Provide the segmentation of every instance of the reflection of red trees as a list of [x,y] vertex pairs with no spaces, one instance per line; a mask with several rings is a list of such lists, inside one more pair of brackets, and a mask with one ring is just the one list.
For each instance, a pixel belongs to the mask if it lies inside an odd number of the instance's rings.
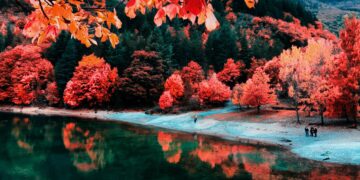
[[82,129],[74,123],[67,123],[63,129],[63,141],[65,148],[69,150],[74,158],[73,161],[74,165],[78,170],[88,172],[100,168],[104,166],[106,162],[105,152],[103,148],[102,149],[103,140],[102,136],[98,133],[92,133],[88,130],[84,130]]
[[18,146],[19,147],[31,153],[33,150],[33,145],[29,142],[28,141],[25,134],[30,130],[31,130],[32,126],[31,127],[29,118],[23,118],[21,119],[17,117],[16,117],[12,119],[13,127],[11,133],[17,141],[16,142]]
[[[275,157],[268,152],[262,150],[260,154],[257,149],[251,146],[239,145],[234,145],[226,144],[219,142],[206,142],[200,138],[199,147],[195,150],[191,152],[192,155],[198,157],[202,161],[208,163],[213,169],[216,165],[220,166],[223,172],[228,179],[236,175],[236,173],[240,171],[239,167],[240,163],[244,165],[244,169],[250,173],[254,179],[269,179],[271,171],[271,165],[275,163],[274,158]],[[266,160],[262,163],[252,162],[247,155],[250,154],[258,154]],[[241,154],[243,156],[237,156]]]
[[181,157],[182,150],[181,149],[181,144],[178,142],[174,142],[174,138],[172,134],[159,131],[158,134],[157,139],[158,137],[158,142],[162,148],[162,150],[164,153],[165,159],[170,163],[176,164],[180,161]]

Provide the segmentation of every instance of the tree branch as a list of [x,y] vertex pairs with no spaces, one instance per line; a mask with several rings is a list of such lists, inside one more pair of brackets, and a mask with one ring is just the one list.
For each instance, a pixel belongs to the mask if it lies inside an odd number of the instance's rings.
[[40,8],[42,12],[47,19],[49,19],[49,18],[45,12],[42,5],[41,0],[38,0]]

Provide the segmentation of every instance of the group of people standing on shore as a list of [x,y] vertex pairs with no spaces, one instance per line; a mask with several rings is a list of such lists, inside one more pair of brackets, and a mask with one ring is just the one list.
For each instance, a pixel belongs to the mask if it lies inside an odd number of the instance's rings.
[[[316,127],[310,127],[310,136],[317,137],[317,131],[318,131]],[[305,135],[308,136],[309,136],[309,129],[306,125],[305,130]]]

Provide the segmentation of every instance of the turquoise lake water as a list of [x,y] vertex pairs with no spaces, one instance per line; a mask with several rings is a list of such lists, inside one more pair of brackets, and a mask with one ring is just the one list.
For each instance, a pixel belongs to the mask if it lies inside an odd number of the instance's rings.
[[257,146],[237,143],[200,135],[175,132],[158,129],[122,124],[115,122],[107,122],[94,120],[59,117],[29,116],[0,113],[0,179],[86,179],[233,179],[360,179],[360,166],[344,165],[309,160],[298,157],[285,149],[272,146]]

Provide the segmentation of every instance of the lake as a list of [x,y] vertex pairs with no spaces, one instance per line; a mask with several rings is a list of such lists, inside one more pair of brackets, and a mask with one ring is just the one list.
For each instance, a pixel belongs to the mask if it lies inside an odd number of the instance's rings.
[[0,179],[97,179],[291,179],[358,179],[360,175],[360,166],[344,165],[308,160],[297,156],[285,149],[273,146],[258,146],[231,142],[212,137],[168,131],[160,129],[129,125],[116,122],[60,117],[29,116],[0,113]]

